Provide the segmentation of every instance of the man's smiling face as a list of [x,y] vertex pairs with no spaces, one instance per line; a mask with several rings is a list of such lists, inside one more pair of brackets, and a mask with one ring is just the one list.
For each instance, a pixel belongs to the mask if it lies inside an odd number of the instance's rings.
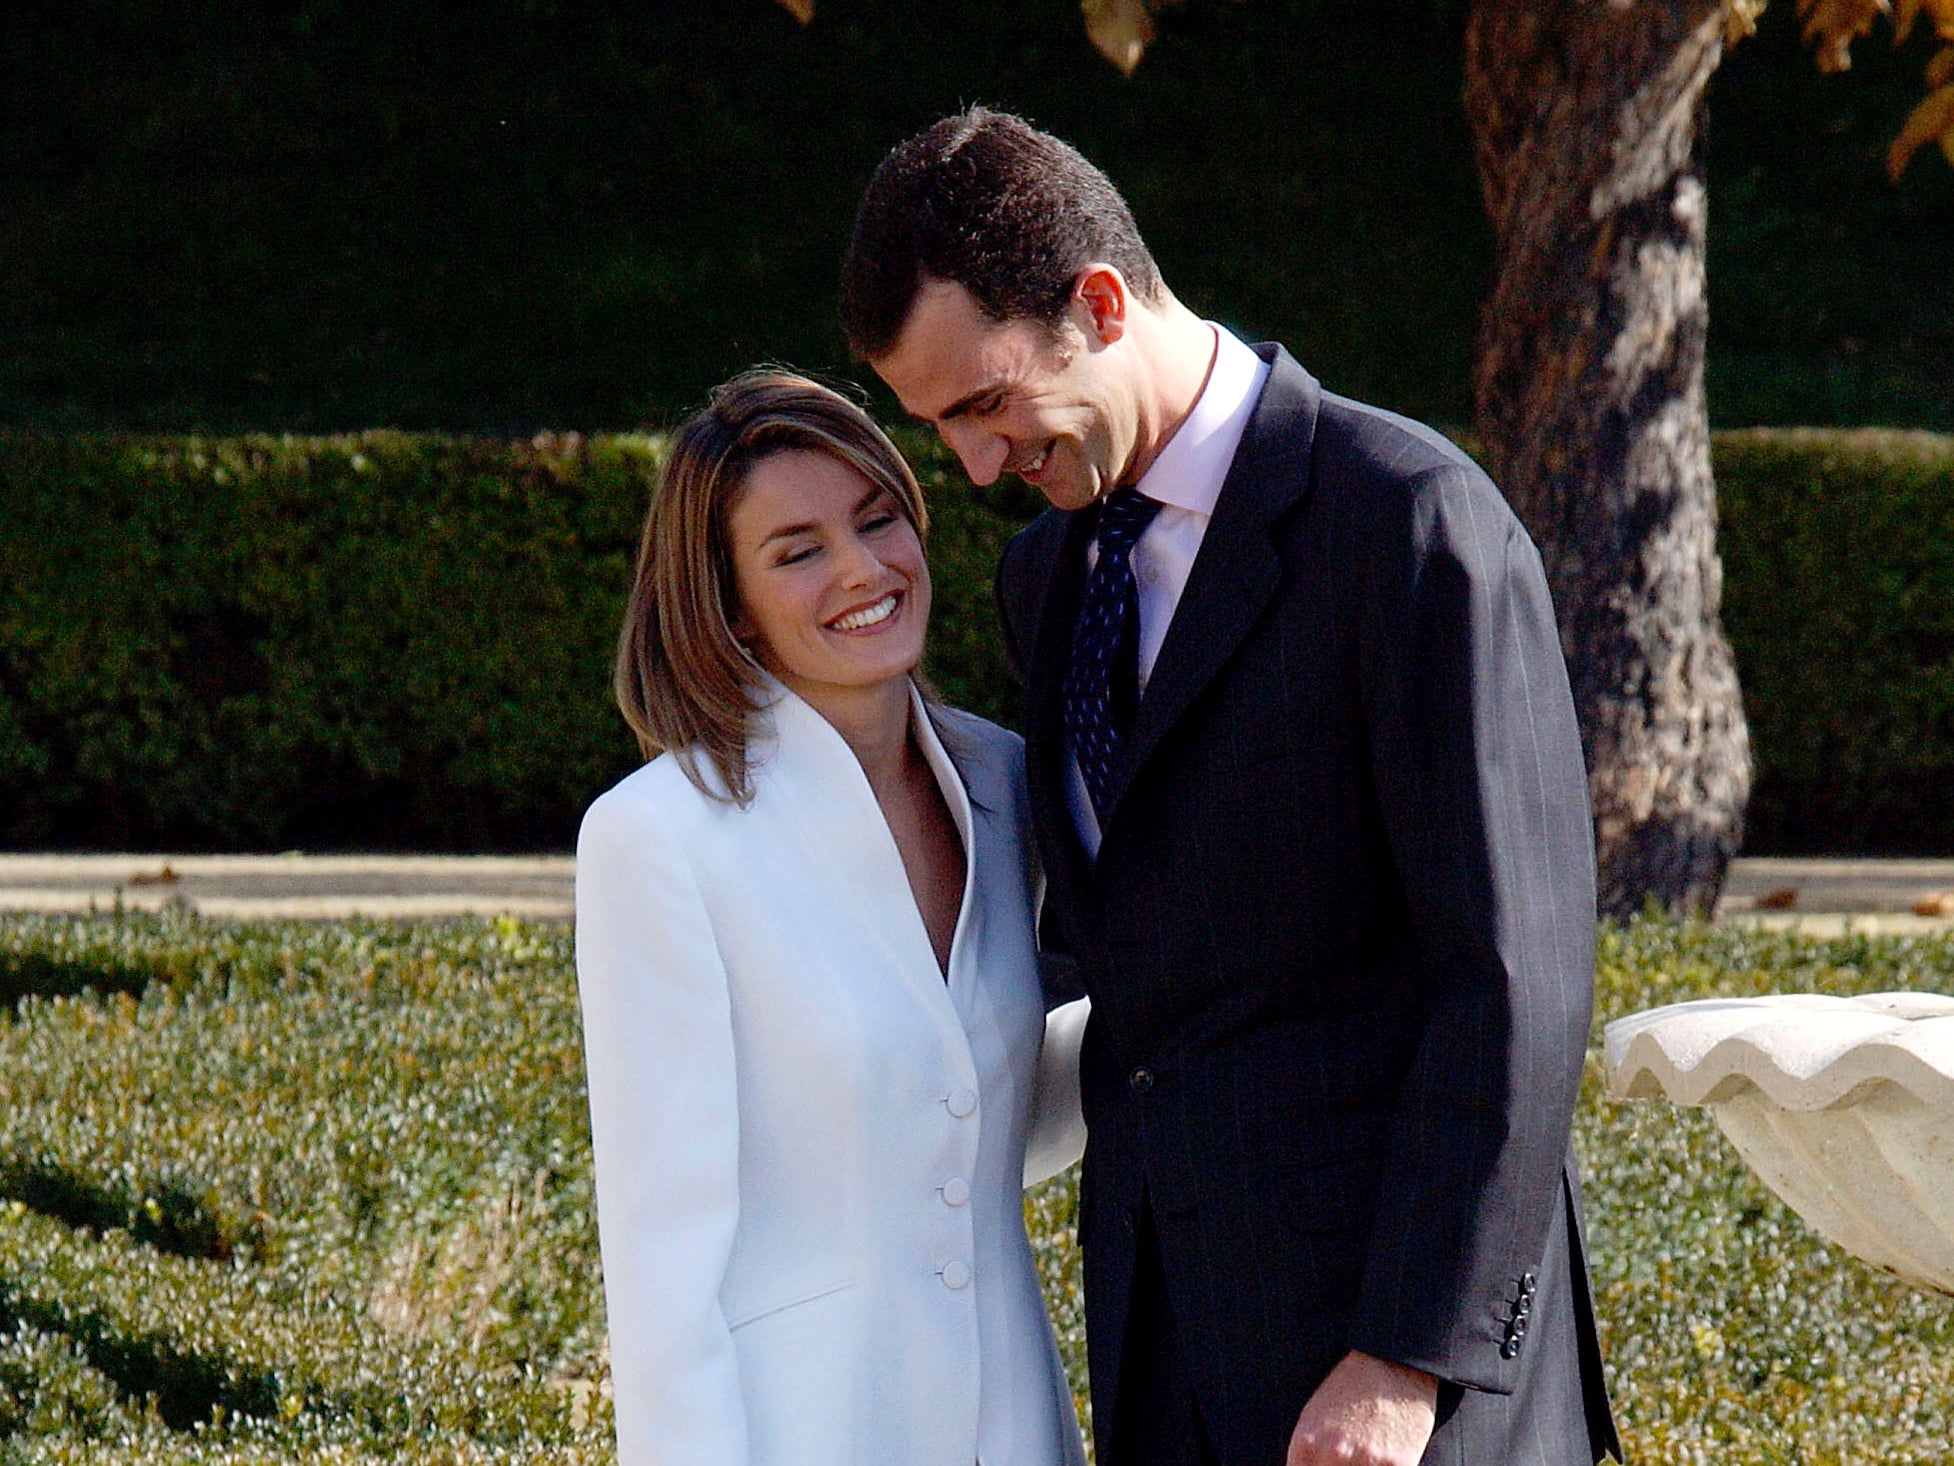
[[893,348],[871,364],[911,415],[934,426],[976,484],[987,485],[1006,472],[1018,474],[1061,510],[1082,508],[1116,487],[1132,459],[1135,445],[1135,413],[1112,352],[1089,309],[1078,300],[1055,330],[1029,320],[998,322],[985,314],[964,286],[931,280],[922,286]]

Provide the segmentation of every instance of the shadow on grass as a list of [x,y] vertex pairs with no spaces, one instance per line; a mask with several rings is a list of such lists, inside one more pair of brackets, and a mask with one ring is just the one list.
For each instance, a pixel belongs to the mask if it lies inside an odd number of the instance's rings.
[[158,1415],[172,1430],[187,1431],[210,1421],[218,1411],[262,1417],[276,1414],[282,1393],[276,1375],[266,1370],[242,1369],[220,1358],[186,1352],[155,1335],[131,1336],[116,1331],[92,1312],[72,1309],[20,1293],[8,1280],[0,1277],[0,1335],[12,1333],[22,1322],[46,1333],[66,1335],[80,1348],[91,1366],[107,1378],[126,1399],[143,1408],[153,1401]]
[[46,1159],[25,1162],[0,1158],[0,1200],[15,1201],[36,1212],[74,1228],[97,1234],[114,1229],[125,1230],[137,1240],[162,1252],[194,1260],[232,1261],[236,1251],[235,1243],[203,1198],[187,1187],[173,1183],[158,1184],[137,1197],[118,1193]]
[[95,961],[65,961],[37,951],[0,953],[0,1004],[16,1012],[22,1001],[32,997],[74,997],[91,992],[101,996],[124,994],[140,999],[152,982],[168,978],[151,968]]

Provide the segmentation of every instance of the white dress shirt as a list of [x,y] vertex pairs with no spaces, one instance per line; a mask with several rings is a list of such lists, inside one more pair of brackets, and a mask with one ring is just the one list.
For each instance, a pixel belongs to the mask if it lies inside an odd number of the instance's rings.
[[[1217,343],[1206,383],[1191,412],[1135,486],[1138,493],[1163,505],[1136,543],[1131,558],[1139,602],[1138,685],[1142,694],[1155,666],[1245,428],[1269,374],[1269,366],[1226,328],[1208,321]],[[1068,774],[1069,803],[1087,851],[1096,856],[1100,841],[1100,828],[1075,757],[1070,759]],[[1088,547],[1088,573],[1097,560],[1095,545]]]

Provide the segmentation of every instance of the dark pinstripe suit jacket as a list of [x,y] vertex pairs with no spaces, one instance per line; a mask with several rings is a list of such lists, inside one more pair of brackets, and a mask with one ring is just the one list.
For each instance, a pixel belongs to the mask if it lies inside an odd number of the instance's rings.
[[1094,1001],[1083,1064],[1089,1141],[1080,1207],[1095,1420],[1114,1414],[1138,1208],[1151,1207],[1167,1285],[1205,1422],[1226,1466],[1278,1466],[1304,1400],[1345,1351],[1356,1348],[1441,1376],[1441,1422],[1426,1461],[1476,1465],[1591,1462],[1614,1443],[1589,1301],[1568,1133],[1590,1022],[1594,912],[1592,847],[1582,756],[1549,598],[1535,549],[1491,482],[1446,440],[1417,424],[1328,394],[1279,347],[1258,347],[1272,365],[1140,707],[1095,866],[1083,854],[1065,804],[1060,688],[1081,582],[1086,517],[1048,512],[1012,542],[998,574],[1007,641],[1029,687],[1028,772],[1049,887],[1041,932]]

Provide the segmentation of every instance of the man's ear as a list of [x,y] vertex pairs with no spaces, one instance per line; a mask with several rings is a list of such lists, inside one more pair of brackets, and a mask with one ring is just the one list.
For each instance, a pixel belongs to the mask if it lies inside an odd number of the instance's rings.
[[1121,273],[1115,266],[1094,263],[1083,269],[1074,281],[1072,301],[1082,329],[1100,345],[1111,345],[1124,337],[1130,301],[1128,289]]

